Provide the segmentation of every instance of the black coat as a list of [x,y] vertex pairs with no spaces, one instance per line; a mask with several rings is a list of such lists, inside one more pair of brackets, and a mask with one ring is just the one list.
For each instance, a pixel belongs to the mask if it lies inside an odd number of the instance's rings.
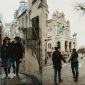
[[62,59],[65,63],[67,61],[64,59],[62,54],[58,51],[54,51],[52,55],[52,57],[53,65],[54,69],[61,69],[62,67],[62,61],[61,63]]
[[79,63],[78,62],[78,53],[76,52],[72,52],[71,56],[69,60],[69,63],[71,60],[71,64]]
[[12,57],[16,57],[14,58],[19,59],[23,58],[23,48],[22,44],[18,42],[19,43],[14,44],[16,43],[12,43],[11,46],[11,53]]
[[10,45],[6,46],[7,45],[2,45],[1,48],[1,59],[7,58],[6,59],[10,57],[11,56],[10,53],[11,50]]

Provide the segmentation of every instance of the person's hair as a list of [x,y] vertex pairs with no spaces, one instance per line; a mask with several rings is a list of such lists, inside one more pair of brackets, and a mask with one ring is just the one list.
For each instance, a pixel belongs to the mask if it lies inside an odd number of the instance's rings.
[[60,47],[55,47],[55,50],[58,50],[59,48]]
[[6,40],[4,38],[3,42],[3,45],[6,45]]
[[[3,45],[6,45],[6,40],[10,40],[10,38],[9,37],[5,37],[3,41]],[[9,43],[10,43],[10,42],[9,41]]]
[[77,49],[73,48],[73,52],[76,52],[76,50]]
[[20,39],[17,35],[14,39],[18,41],[19,43]]

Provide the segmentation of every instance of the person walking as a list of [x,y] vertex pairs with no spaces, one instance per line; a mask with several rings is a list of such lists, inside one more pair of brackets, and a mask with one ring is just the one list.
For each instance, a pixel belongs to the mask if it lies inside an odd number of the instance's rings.
[[23,52],[23,47],[21,43],[20,42],[20,38],[19,37],[15,37],[14,40],[13,53],[14,58],[15,56],[16,66],[16,76],[19,77],[19,66],[22,61],[24,50]]
[[10,43],[9,42],[10,38],[9,37],[5,37],[5,40],[4,38],[3,43],[1,47],[1,59],[4,70],[6,77],[7,78],[8,78],[8,74],[9,64],[10,60],[9,62],[10,54]]
[[47,64],[47,56],[45,59],[45,67]]
[[78,57],[78,53],[77,53],[75,48],[73,48],[71,56],[69,60],[67,61],[70,62],[71,60],[71,67],[74,80],[74,81],[78,81],[78,77],[79,73],[78,70],[79,66]]
[[15,75],[15,63],[16,59],[14,55],[13,56],[14,50],[13,51],[14,46],[14,42],[13,40],[10,44],[10,50],[11,48],[10,53],[11,57],[10,55],[10,61],[8,71],[9,75],[10,74],[11,66],[13,68],[13,72]]
[[55,50],[52,55],[53,66],[54,70],[54,82],[57,83],[56,80],[57,82],[57,75],[59,79],[59,83],[60,82],[64,81],[61,79],[61,75],[62,63],[61,61],[67,62],[66,61],[63,57],[63,56],[60,51],[60,48],[59,47],[55,47]]

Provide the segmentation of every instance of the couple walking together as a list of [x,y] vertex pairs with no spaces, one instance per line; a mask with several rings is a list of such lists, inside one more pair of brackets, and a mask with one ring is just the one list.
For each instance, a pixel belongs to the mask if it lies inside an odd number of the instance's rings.
[[[63,60],[66,64],[66,61],[63,57],[63,56],[60,51],[60,48],[59,47],[55,47],[55,50],[52,55],[53,66],[54,70],[54,82],[57,83],[57,75],[59,79],[59,83],[60,82],[64,81],[61,79],[61,72],[62,66],[62,62]],[[76,81],[77,83],[78,79],[78,73],[79,75],[78,70],[78,63],[79,65],[78,59],[78,55],[75,48],[73,48],[71,56],[67,63],[71,61],[71,67],[74,81]]]
[[14,40],[15,41],[10,42],[10,38],[9,37],[5,37],[3,41],[3,43],[1,47],[1,58],[2,66],[4,69],[4,73],[5,71],[6,78],[8,78],[8,74],[9,74],[12,66],[13,70],[14,75],[16,72],[16,76],[19,77],[19,65],[22,60],[23,56],[23,48],[21,43],[20,42],[20,38],[19,37],[15,37]]

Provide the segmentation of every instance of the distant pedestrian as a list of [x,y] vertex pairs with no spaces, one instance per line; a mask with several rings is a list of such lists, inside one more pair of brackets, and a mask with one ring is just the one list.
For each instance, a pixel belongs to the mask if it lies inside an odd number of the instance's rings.
[[75,48],[74,48],[70,58],[68,62],[72,61],[71,62],[71,67],[73,75],[74,80],[77,81],[78,81],[78,76],[79,74],[78,69],[79,65],[78,58],[78,53],[77,53]]
[[47,58],[45,58],[45,65],[47,65]]
[[64,81],[61,79],[61,75],[62,63],[61,61],[63,60],[65,63],[66,61],[63,57],[63,56],[60,51],[60,48],[59,47],[55,47],[55,50],[52,55],[52,58],[54,70],[54,81],[56,84],[57,78],[58,75],[59,81],[60,82]]
[[19,66],[22,61],[24,51],[23,48],[22,44],[20,42],[20,38],[19,37],[15,37],[14,40],[13,53],[14,58],[15,56],[16,66],[16,76],[19,77]]
[[2,66],[3,66],[6,77],[7,79],[8,77],[8,72],[9,66],[10,60],[9,62],[10,56],[10,49],[11,51],[10,46],[10,41],[9,43],[10,38],[9,37],[5,37],[5,40],[4,38],[3,43],[1,47],[1,56]]

